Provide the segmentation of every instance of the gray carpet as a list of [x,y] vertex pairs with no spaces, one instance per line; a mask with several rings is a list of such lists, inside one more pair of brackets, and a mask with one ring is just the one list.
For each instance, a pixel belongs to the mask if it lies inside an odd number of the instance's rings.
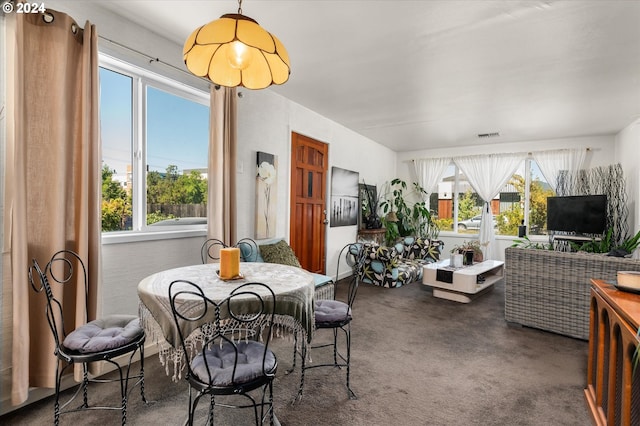
[[[289,376],[285,374],[292,361],[292,343],[286,339],[275,339],[273,346],[279,361],[278,376],[274,383],[276,416],[282,425],[566,425],[590,425],[590,421],[583,395],[586,384],[587,342],[524,327],[506,325],[504,318],[504,288],[502,284],[468,305],[434,298],[429,287],[415,283],[398,289],[387,289],[366,285],[360,287],[354,310],[352,353],[352,388],[360,399],[348,400],[344,371],[324,368],[308,370],[304,395],[301,401],[291,404],[299,379],[299,370]],[[186,419],[187,397],[185,381],[174,383],[166,375],[156,355],[145,362],[147,395],[154,403],[143,406],[137,389],[130,395],[128,423],[135,425],[178,425]],[[1,424],[50,425],[53,421],[53,399],[46,399],[0,418]],[[120,424],[119,411],[65,414],[62,418],[62,425]],[[252,418],[249,412],[219,408],[216,423],[222,425],[251,425]],[[118,390],[101,385],[95,389],[95,397],[117,401]],[[313,362],[321,362],[324,356],[314,351]]]

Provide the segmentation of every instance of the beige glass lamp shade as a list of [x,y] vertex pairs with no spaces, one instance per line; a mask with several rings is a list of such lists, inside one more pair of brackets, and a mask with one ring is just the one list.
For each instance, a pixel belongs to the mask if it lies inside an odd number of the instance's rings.
[[278,39],[258,25],[256,21],[244,15],[239,14],[225,14],[219,19],[211,22],[195,30],[186,40],[183,51],[183,58],[189,71],[197,76],[206,78],[219,85],[229,87],[243,86],[249,89],[262,89],[274,84],[283,84],[288,80],[290,73],[290,63],[287,51]]

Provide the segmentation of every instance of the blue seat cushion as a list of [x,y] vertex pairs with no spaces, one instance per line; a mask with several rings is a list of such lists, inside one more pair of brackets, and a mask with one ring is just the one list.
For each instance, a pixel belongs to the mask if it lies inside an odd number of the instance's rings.
[[277,364],[275,356],[271,350],[267,350],[263,371],[263,359],[265,348],[264,344],[254,341],[242,341],[236,343],[237,353],[237,364],[234,378],[233,373],[236,356],[234,346],[226,341],[222,345],[216,343],[196,356],[191,363],[191,368],[194,374],[203,382],[215,386],[225,387],[250,382],[264,376],[264,371],[268,374],[275,374]]
[[144,331],[140,325],[138,317],[131,315],[112,315],[99,319],[95,320],[77,328],[66,337],[63,342],[63,346],[70,350],[86,354],[115,349],[126,345],[144,335]]
[[256,245],[254,246],[247,243],[243,243],[238,245],[241,252],[241,257],[246,262],[264,262],[264,261],[260,253],[259,247]]
[[344,302],[333,300],[318,300],[315,304],[315,322],[317,326],[328,326],[347,323],[352,319],[350,306]]
[[322,286],[333,282],[332,278],[328,276],[316,273],[310,273],[313,275],[315,287],[317,288]]

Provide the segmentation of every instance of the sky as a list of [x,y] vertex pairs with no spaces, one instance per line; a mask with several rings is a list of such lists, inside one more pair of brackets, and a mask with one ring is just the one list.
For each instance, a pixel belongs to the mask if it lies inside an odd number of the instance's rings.
[[[181,173],[184,169],[207,168],[209,107],[147,85],[147,162],[149,170],[164,172],[169,164],[176,165]],[[126,175],[126,168],[132,161],[131,147],[133,130],[131,124],[133,111],[132,102],[132,78],[100,67],[100,114],[103,157],[103,161],[121,177]]]

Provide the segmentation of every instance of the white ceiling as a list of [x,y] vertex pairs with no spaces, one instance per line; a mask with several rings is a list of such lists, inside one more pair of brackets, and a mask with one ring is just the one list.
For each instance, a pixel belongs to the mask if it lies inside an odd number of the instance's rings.
[[[549,139],[589,135],[614,134],[640,117],[640,0],[560,1],[361,1],[245,0],[241,9],[284,43],[291,59],[292,71],[288,83],[269,89],[396,151],[408,151],[439,147]],[[103,6],[182,45],[194,29],[225,14],[238,11],[235,1],[153,1],[127,0],[100,2]],[[478,139],[477,134],[500,132],[498,138]]]

